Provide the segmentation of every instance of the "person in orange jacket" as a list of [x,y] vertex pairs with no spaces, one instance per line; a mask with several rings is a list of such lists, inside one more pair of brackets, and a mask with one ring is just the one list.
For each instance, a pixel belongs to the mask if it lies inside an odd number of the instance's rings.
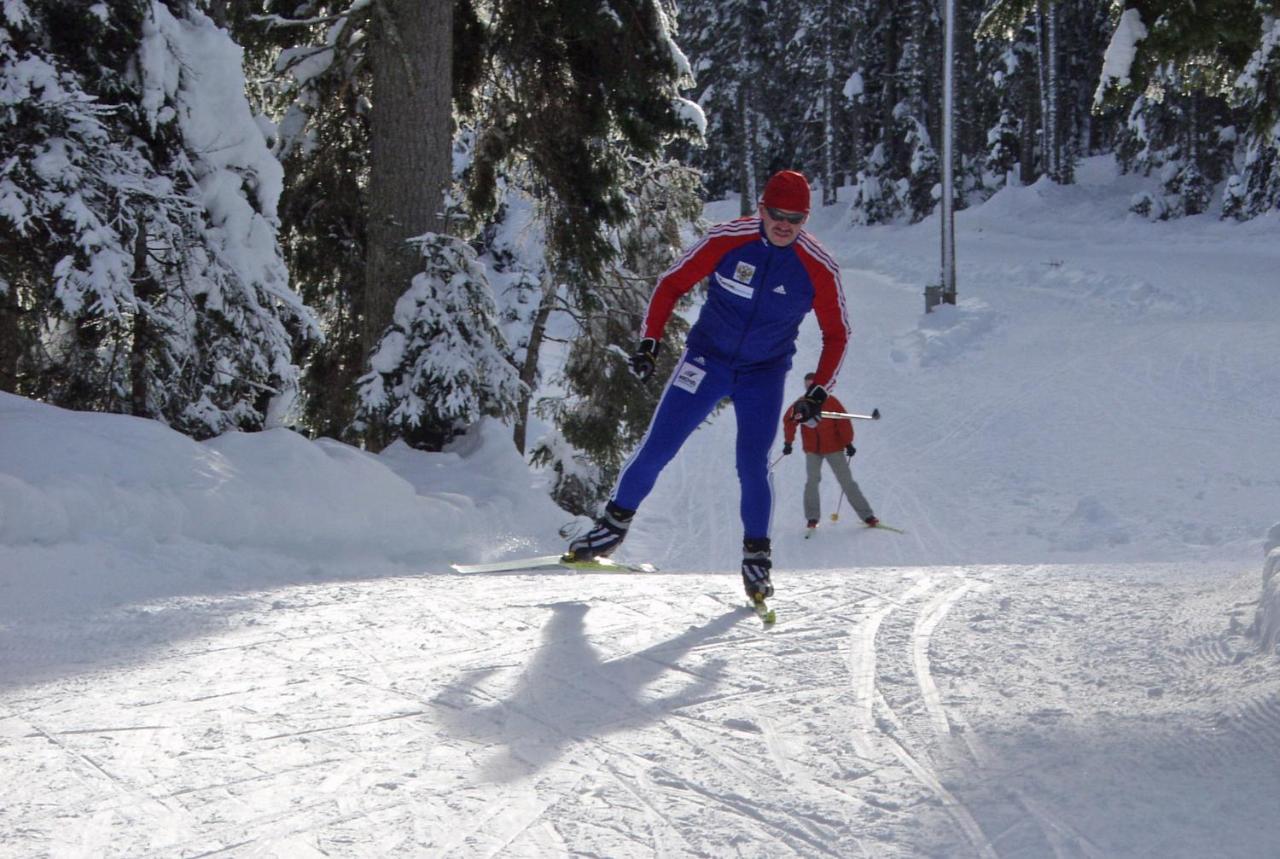
[[[851,473],[849,462],[855,454],[853,425],[850,419],[821,418],[801,424],[794,420],[789,409],[783,417],[784,437],[783,455],[792,454],[797,425],[800,429],[803,449],[806,455],[807,478],[803,497],[804,509],[808,527],[815,528],[820,517],[819,487],[822,463],[826,461],[835,475],[856,514],[870,527],[878,526],[879,521]],[[833,395],[828,395],[822,406],[824,411],[844,412],[844,406]],[[806,387],[812,383],[812,374],[805,374]]]

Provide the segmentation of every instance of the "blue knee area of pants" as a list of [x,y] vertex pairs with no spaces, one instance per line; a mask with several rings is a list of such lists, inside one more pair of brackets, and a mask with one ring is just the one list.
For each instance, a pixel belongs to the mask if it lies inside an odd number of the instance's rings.
[[765,538],[770,535],[773,505],[773,490],[769,464],[769,454],[777,435],[780,420],[787,366],[740,374],[732,394],[737,426],[736,463],[742,492],[740,505],[745,539]]

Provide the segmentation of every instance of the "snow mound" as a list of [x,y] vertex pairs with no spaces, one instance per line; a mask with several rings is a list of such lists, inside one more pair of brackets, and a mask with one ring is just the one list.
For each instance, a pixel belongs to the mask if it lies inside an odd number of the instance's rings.
[[1280,534],[1280,523],[1276,523],[1270,530],[1264,549],[1266,556],[1263,574],[1263,590],[1256,618],[1256,626],[1261,648],[1265,652],[1275,652],[1280,643],[1280,574]]
[[303,558],[349,558],[373,554],[405,562],[472,560],[477,546],[512,547],[512,534],[545,533],[554,539],[558,525],[567,518],[535,482],[500,425],[482,424],[453,451],[431,454],[396,445],[379,457],[333,440],[310,441],[287,429],[225,434],[201,444],[154,421],[118,415],[73,412],[0,393],[0,544],[14,546],[114,541],[137,547],[183,539],[232,547],[264,549]]
[[965,299],[954,305],[940,305],[927,315],[922,315],[915,330],[900,336],[890,354],[891,359],[898,363],[907,362],[919,368],[946,364],[977,346],[1000,323],[1000,315],[982,301]]
[[1084,551],[1102,547],[1122,545],[1130,541],[1130,537],[1119,517],[1096,497],[1088,496],[1080,499],[1074,510],[1063,521],[1061,531],[1054,537],[1058,547],[1070,551]]

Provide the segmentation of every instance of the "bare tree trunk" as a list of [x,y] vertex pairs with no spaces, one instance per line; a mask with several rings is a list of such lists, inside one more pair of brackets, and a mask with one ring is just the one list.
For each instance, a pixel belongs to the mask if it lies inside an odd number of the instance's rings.
[[[851,149],[849,164],[849,174],[852,182],[856,183],[858,175],[863,166],[864,134],[864,112],[866,108],[866,97],[864,92],[852,94],[849,111],[849,134]],[[859,34],[855,33],[853,39],[852,69],[861,77],[860,57],[858,53]],[[861,83],[865,91],[865,80]]]
[[[885,74],[880,104],[881,137],[887,164],[894,165],[893,170],[900,162],[900,153],[903,147],[896,133],[895,109],[899,100],[899,76],[895,73]],[[893,4],[886,4],[882,13],[885,17],[884,38],[885,68],[896,73],[900,61],[901,47],[898,17],[894,12]]]
[[147,267],[147,225],[144,217],[139,216],[137,223],[137,233],[134,245],[133,278],[138,306],[134,315],[129,353],[130,393],[130,414],[137,417],[153,417],[149,402],[150,380],[147,365],[148,353],[153,345],[155,336],[150,315],[149,302],[159,291],[154,279]]
[[1057,27],[1057,5],[1050,2],[1046,10],[1047,26],[1047,45],[1046,56],[1048,89],[1047,104],[1046,131],[1050,156],[1048,162],[1050,175],[1053,180],[1060,183],[1065,179],[1062,162],[1062,136],[1059,130],[1059,98]]
[[[370,156],[368,243],[361,344],[366,360],[392,319],[395,304],[422,266],[417,252],[407,240],[428,232],[444,232],[443,197],[451,179],[451,136],[452,0],[374,0],[369,55],[373,75]],[[376,432],[365,443],[377,450],[388,441]]]
[[522,455],[526,452],[528,419],[532,394],[537,380],[540,351],[545,335],[546,324],[555,303],[557,290],[557,281],[550,272],[544,272],[541,299],[534,317],[526,349],[524,361],[520,368],[520,378],[525,387],[520,396],[513,431],[513,440],[516,448]]
[[1045,19],[1043,5],[1044,0],[1038,0],[1035,13],[1037,53],[1037,67],[1039,79],[1039,95],[1041,108],[1040,127],[1041,160],[1042,172],[1053,174],[1053,169],[1049,136],[1049,111],[1045,35]]
[[758,183],[756,174],[755,151],[756,124],[749,83],[739,83],[739,114],[742,118],[742,146],[740,162],[742,166],[740,212],[744,216],[754,214],[759,196]]
[[20,316],[20,307],[17,297],[17,286],[11,282],[7,284],[7,291],[0,292],[0,391],[17,392],[18,369],[21,362],[22,340],[19,320]]
[[1025,186],[1033,183],[1037,177],[1035,166],[1035,158],[1037,134],[1036,114],[1032,99],[1028,98],[1023,101],[1023,110],[1019,125],[1019,183]]
[[834,52],[835,11],[835,0],[826,0],[825,11],[823,48],[824,52],[824,73],[822,97],[823,103],[822,160],[822,202],[824,206],[836,204],[836,173],[835,142],[836,108],[835,104],[836,90]]

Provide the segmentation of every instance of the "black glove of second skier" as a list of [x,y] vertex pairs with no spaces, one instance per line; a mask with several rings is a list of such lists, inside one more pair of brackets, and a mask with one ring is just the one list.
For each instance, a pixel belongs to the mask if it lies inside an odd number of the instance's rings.
[[846,446],[845,450],[847,457],[852,458],[856,453],[856,449],[854,445],[850,444]]
[[782,451],[783,455],[790,455],[793,451],[793,445],[790,443],[784,443]]
[[814,383],[806,392],[804,396],[792,405],[791,418],[795,422],[811,426],[816,426],[820,418],[821,406],[827,396],[825,389]]
[[629,359],[629,367],[632,374],[642,381],[647,381],[653,373],[656,367],[656,359],[660,344],[653,338],[646,337],[641,340]]

